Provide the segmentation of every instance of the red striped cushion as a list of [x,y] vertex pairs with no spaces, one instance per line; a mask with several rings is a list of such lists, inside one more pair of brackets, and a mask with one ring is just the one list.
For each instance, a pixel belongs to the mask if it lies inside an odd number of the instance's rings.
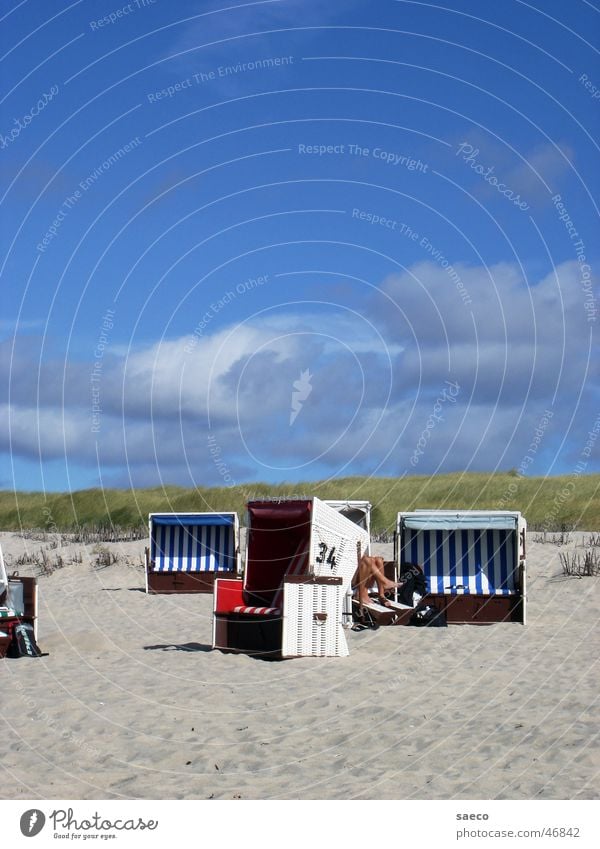
[[280,615],[282,610],[278,607],[267,607],[247,606],[243,605],[234,607],[233,612],[238,614],[261,615]]

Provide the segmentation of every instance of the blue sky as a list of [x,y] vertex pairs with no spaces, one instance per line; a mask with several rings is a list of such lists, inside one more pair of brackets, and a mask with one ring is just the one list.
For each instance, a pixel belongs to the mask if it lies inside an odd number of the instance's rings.
[[528,475],[599,471],[600,397],[598,375],[598,138],[600,106],[599,12],[586,0],[482,4],[473,0],[450,0],[445,5],[387,0],[324,3],[306,0],[221,4],[217,2],[22,2],[1,6],[2,97],[0,106],[1,252],[0,366],[2,370],[0,487],[59,490],[96,486],[303,481],[350,474],[387,475],[515,468]]

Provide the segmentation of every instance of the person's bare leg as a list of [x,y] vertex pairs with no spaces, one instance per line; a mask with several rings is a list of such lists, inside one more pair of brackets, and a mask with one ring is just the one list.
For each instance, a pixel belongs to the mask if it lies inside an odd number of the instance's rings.
[[385,593],[397,587],[401,586],[403,582],[397,583],[390,580],[385,576],[384,569],[384,561],[382,557],[363,555],[359,563],[359,578],[358,597],[361,604],[368,604],[370,599],[368,590],[373,581],[376,583],[379,595],[383,598]]
[[371,569],[377,585],[379,595],[384,597],[386,592],[401,586],[405,582],[394,582],[387,578],[385,574],[384,561],[382,557],[373,557]]
[[365,554],[361,558],[359,562],[358,575],[359,580],[358,589],[358,599],[361,604],[368,604],[370,601],[368,590],[373,580],[372,565],[371,563],[372,559],[370,556]]

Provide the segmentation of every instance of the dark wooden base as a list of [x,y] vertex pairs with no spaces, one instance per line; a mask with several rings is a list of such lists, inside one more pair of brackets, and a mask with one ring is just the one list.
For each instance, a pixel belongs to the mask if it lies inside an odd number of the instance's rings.
[[450,595],[438,594],[429,594],[423,599],[423,603],[433,605],[445,613],[448,624],[491,624],[501,622],[523,622],[523,608],[521,596]]
[[212,594],[215,578],[237,578],[237,574],[233,572],[197,572],[193,573],[185,572],[162,572],[148,571],[148,593],[155,594],[196,593],[203,593]]
[[217,614],[215,618],[215,643],[214,648],[231,652],[241,652],[260,657],[281,657],[282,643],[282,617],[268,617],[246,616],[234,614]]

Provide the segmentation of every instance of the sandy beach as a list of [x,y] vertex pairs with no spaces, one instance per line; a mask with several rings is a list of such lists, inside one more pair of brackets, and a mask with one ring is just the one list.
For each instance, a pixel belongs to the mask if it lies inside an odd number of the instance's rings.
[[[0,661],[3,730],[0,746],[4,775],[1,798],[349,799],[590,799],[598,796],[597,697],[598,620],[600,616],[599,578],[563,578],[558,553],[581,545],[582,534],[575,534],[564,548],[528,535],[528,625],[506,624],[428,629],[393,627],[348,634],[350,657],[341,659],[305,659],[271,662],[211,651],[212,595],[146,596],[141,558],[145,542],[104,544],[120,558],[116,564],[98,568],[92,546],[72,544],[56,550],[68,565],[39,580],[39,643],[47,658]],[[9,572],[24,552],[37,552],[45,543],[3,532],[0,537]],[[391,558],[391,546],[378,545],[374,551]],[[18,566],[20,574],[38,574],[35,566]]]

